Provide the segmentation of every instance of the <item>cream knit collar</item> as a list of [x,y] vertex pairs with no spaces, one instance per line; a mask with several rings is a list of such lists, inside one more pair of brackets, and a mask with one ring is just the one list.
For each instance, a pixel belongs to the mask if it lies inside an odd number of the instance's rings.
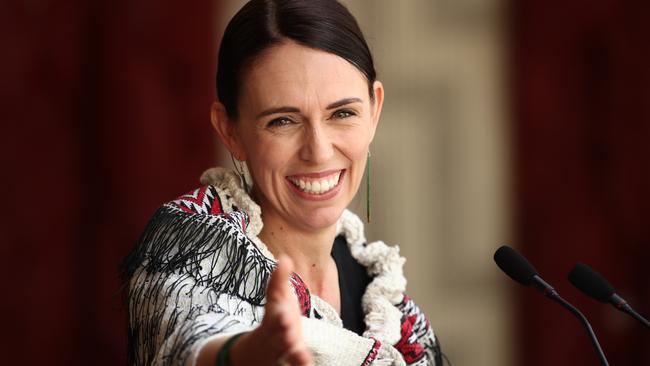
[[[337,235],[343,234],[354,259],[366,268],[372,278],[362,298],[362,307],[365,317],[366,330],[363,335],[374,338],[386,345],[395,345],[401,339],[401,312],[395,305],[402,301],[406,283],[403,271],[404,258],[399,255],[399,248],[395,246],[388,246],[380,240],[367,244],[362,221],[353,213],[345,209],[337,223]],[[263,255],[275,261],[275,258],[258,236],[262,229],[261,209],[242,188],[238,177],[234,172],[218,167],[205,171],[201,177],[201,183],[214,186],[223,192],[222,205],[226,212],[232,211],[234,206],[248,214],[250,222],[246,229],[246,234],[256,245]],[[338,314],[327,302],[312,294],[312,303],[328,322],[342,326],[342,322]]]

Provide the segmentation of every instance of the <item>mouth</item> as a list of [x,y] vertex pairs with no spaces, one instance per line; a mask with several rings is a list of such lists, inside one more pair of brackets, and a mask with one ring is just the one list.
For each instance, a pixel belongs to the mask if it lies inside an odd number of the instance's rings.
[[340,184],[341,178],[344,174],[346,170],[335,170],[337,171],[332,171],[321,173],[305,175],[295,175],[287,177],[288,181],[296,188],[302,192],[312,195],[324,195],[333,190]]

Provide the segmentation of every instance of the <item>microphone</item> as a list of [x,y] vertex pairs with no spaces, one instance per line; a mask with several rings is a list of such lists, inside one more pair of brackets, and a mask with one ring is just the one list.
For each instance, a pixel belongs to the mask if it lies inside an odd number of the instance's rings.
[[524,286],[528,286],[533,285],[547,297],[556,302],[568,310],[579,319],[589,336],[593,346],[603,366],[610,366],[593,330],[587,319],[579,310],[562,298],[554,288],[540,277],[536,269],[529,263],[527,259],[513,248],[503,245],[494,253],[494,260],[500,269],[510,277]]
[[622,297],[617,294],[614,288],[602,275],[583,263],[577,263],[569,273],[568,278],[573,285],[588,296],[603,303],[610,303],[619,310],[631,316],[650,329],[650,323],[633,309]]
[[494,259],[499,268],[510,277],[514,280],[525,286],[529,286],[532,284],[541,291],[549,298],[559,297],[559,296],[555,289],[541,278],[538,274],[537,270],[532,266],[529,261],[513,248],[503,245],[494,253]]

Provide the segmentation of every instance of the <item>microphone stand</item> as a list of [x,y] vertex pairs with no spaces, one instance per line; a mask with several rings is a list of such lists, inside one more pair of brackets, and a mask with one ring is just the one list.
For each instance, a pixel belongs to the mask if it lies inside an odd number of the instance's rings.
[[576,308],[560,296],[555,289],[538,276],[536,274],[533,278],[533,282],[537,288],[543,292],[545,296],[558,303],[569,311],[580,320],[581,323],[587,332],[594,348],[600,360],[601,366],[609,366],[609,364],[602,349],[592,328],[586,317]]
[[612,302],[617,309],[631,316],[635,319],[642,323],[645,327],[650,328],[650,322],[638,313],[623,299],[616,293],[612,295]]

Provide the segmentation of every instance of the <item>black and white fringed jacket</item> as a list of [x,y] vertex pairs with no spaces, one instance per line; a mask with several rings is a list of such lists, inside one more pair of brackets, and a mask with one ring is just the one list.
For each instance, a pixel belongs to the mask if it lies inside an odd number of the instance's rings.
[[[123,261],[123,275],[128,284],[129,330],[129,355],[132,365],[195,365],[200,348],[208,341],[222,342],[235,333],[250,330],[260,324],[264,315],[265,289],[275,263],[274,257],[258,237],[262,227],[260,209],[241,187],[238,176],[219,167],[205,171],[201,181],[205,186],[164,205],[157,210],[135,248]],[[345,329],[337,312],[325,301],[310,293],[300,278],[294,274],[290,280],[300,303],[303,314],[303,334],[307,347],[312,351],[316,365],[356,366],[377,365],[441,365],[439,346],[427,318],[404,292],[406,283],[402,269],[404,261],[396,247],[390,247],[382,242],[366,243],[360,218],[345,210],[337,225],[337,232],[345,237],[353,258],[366,268],[372,279],[362,298],[366,329],[362,336]]]

